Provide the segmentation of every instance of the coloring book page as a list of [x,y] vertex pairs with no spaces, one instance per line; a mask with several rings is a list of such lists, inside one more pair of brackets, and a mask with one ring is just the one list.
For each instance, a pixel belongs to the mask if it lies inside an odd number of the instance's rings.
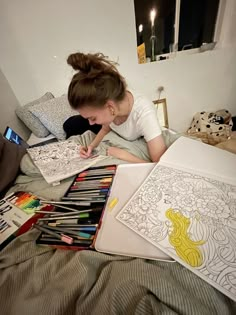
[[169,255],[177,261],[192,271],[210,284],[235,301],[236,301],[236,186],[185,171],[175,169],[158,164],[126,205],[117,216],[118,220]]
[[95,164],[99,161],[107,157],[105,156],[96,156],[86,159],[82,159],[79,154],[80,145],[72,140],[68,140],[64,141],[55,142],[50,144],[27,149],[28,152],[33,161],[38,168],[45,179],[49,184],[60,181],[64,179],[74,175],[90,167]]

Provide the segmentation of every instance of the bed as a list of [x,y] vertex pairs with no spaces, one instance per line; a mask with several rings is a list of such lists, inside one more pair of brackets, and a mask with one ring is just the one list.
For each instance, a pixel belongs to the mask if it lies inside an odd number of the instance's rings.
[[[93,251],[84,251],[78,252],[54,249],[36,245],[35,241],[40,233],[33,229],[12,241],[0,254],[0,286],[1,314],[113,314],[236,314],[236,304],[197,276],[179,264],[104,254]],[[43,198],[61,199],[72,181],[72,177],[65,180],[58,186],[53,187],[47,184],[28,156],[24,155],[21,161],[21,172],[8,192],[23,190],[32,192]],[[148,158],[146,146],[141,139],[130,143],[111,132],[105,139],[113,145],[124,148],[142,158]],[[84,145],[90,142],[94,134],[88,131],[81,136],[73,136],[74,141]],[[163,131],[168,146],[178,137],[167,130]],[[99,165],[125,163],[110,157]],[[103,142],[99,147],[99,153],[104,154],[107,148],[107,142]]]

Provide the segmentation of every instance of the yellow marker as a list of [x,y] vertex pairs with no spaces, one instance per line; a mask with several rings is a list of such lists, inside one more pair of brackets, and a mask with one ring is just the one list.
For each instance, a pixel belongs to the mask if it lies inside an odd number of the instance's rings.
[[191,240],[187,231],[189,227],[190,223],[190,219],[189,219],[180,213],[175,211],[171,208],[166,211],[166,216],[172,223],[173,230],[169,236],[169,240],[170,244],[174,247],[177,255],[188,264],[193,267],[198,267],[202,265],[203,261],[202,253],[198,247],[206,242],[202,240],[200,241],[195,241]]
[[114,198],[109,202],[108,206],[110,210],[112,210],[118,202],[118,198]]

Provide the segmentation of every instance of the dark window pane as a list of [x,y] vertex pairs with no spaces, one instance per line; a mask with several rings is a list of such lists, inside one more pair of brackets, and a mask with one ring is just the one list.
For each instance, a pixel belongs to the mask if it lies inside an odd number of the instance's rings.
[[[174,43],[174,32],[175,10],[176,0],[155,0],[157,1],[149,0],[134,0],[135,10],[136,23],[137,45],[139,45],[143,42],[145,43],[146,53],[147,57],[151,57],[152,48],[151,45],[152,39],[151,41],[152,32],[150,14],[151,10],[154,9],[156,10],[156,15],[154,24],[155,48],[155,55],[158,55],[169,52],[170,44]],[[140,34],[139,30],[139,26],[141,23],[143,26],[143,30]]]
[[179,50],[191,48],[196,48],[201,46],[204,42],[208,43],[214,41],[214,33],[217,15],[219,3],[219,0],[181,0],[180,15],[179,33],[178,48]]

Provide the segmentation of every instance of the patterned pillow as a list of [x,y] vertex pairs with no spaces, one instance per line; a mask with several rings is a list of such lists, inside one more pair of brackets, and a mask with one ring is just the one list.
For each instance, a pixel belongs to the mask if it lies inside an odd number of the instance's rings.
[[23,106],[18,106],[15,111],[17,116],[21,119],[24,123],[33,133],[35,135],[38,137],[45,137],[49,135],[49,130],[41,123],[39,119],[30,112],[30,110],[33,106],[54,98],[54,96],[49,92],[48,92],[40,98],[29,103]]
[[67,99],[67,95],[63,95],[63,96],[56,98],[50,100],[43,103],[41,103],[30,108],[31,113],[37,117],[41,122],[56,138],[63,141],[66,137],[63,127],[64,122],[70,117],[78,114],[78,111],[72,110]]

